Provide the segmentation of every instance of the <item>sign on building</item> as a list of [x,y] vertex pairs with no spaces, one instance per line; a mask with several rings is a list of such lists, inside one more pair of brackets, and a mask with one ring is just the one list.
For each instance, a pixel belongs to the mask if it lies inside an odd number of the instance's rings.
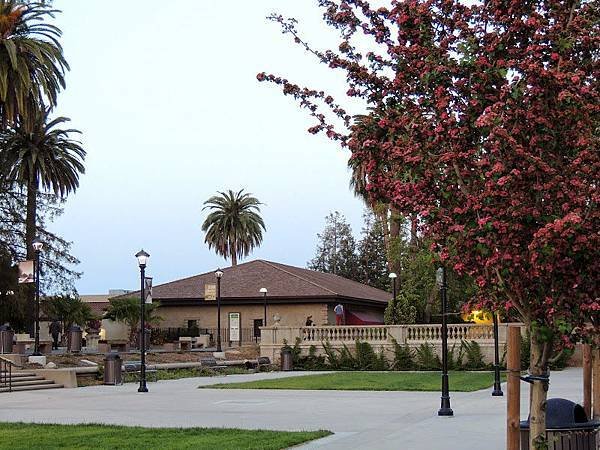
[[229,312],[229,342],[240,342],[240,312]]
[[214,284],[205,284],[204,287],[204,300],[216,300],[216,285]]

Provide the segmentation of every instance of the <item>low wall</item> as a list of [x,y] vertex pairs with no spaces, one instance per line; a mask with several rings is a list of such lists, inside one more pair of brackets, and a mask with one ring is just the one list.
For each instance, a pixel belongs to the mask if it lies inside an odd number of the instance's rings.
[[[302,354],[307,354],[310,347],[314,345],[319,355],[324,353],[322,342],[327,342],[335,349],[341,349],[345,345],[352,348],[356,340],[367,342],[378,352],[383,351],[389,359],[393,355],[394,341],[414,349],[425,343],[432,345],[437,354],[441,355],[442,344],[440,323],[431,325],[391,325],[369,326],[322,326],[300,327],[261,327],[260,355],[268,357],[273,361],[279,361],[281,348],[286,344],[293,346],[299,338]],[[489,325],[463,324],[448,324],[448,347],[458,349],[462,341],[476,341],[480,346],[486,363],[493,363],[494,353],[493,327]],[[500,357],[504,354],[508,324],[499,324],[499,341]]]

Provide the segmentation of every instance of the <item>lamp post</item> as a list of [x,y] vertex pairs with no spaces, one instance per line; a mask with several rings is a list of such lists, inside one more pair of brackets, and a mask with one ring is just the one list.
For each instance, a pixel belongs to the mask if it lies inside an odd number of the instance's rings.
[[39,348],[40,320],[40,305],[39,301],[40,285],[40,255],[43,248],[43,242],[37,237],[33,240],[32,244],[35,254],[35,279],[36,283],[35,290],[35,328],[34,335],[35,333],[34,350],[33,356],[41,356]]
[[223,271],[218,268],[215,274],[217,281],[217,348],[216,352],[222,352],[221,341],[221,312],[220,308],[221,302],[221,293],[220,289],[221,285],[221,279],[223,275]]
[[494,346],[494,385],[493,389],[492,396],[503,396],[503,392],[501,388],[500,372],[499,357],[499,332],[498,317],[497,313],[493,312],[492,314],[493,324]]
[[265,287],[261,288],[259,292],[263,294],[264,306],[264,313],[263,326],[267,326],[267,295],[268,291],[267,288],[263,288]]
[[393,300],[396,300],[397,293],[396,282],[397,278],[397,274],[393,272],[392,272],[387,276],[392,280],[393,288]]
[[446,271],[445,267],[439,267],[436,273],[436,280],[440,288],[440,292],[442,307],[442,385],[441,406],[438,412],[438,416],[453,416],[453,411],[450,405],[449,385],[448,380],[448,357],[447,328],[447,288]]
[[146,348],[145,335],[146,337],[145,328],[145,268],[150,255],[142,249],[135,256],[138,260],[140,271],[141,282],[140,299],[140,303],[141,307],[140,312],[140,322],[141,326],[140,341],[140,354],[141,358],[140,375],[140,385],[137,392],[148,392],[146,381],[146,365],[145,358]]

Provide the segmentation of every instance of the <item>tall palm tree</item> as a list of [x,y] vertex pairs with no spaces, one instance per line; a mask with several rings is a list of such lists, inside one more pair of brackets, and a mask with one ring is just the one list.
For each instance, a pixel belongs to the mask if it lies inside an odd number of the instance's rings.
[[56,106],[58,92],[65,87],[64,73],[69,67],[63,55],[62,48],[58,40],[62,34],[59,28],[44,21],[58,12],[46,4],[38,2],[27,3],[15,0],[0,0],[0,127],[14,126],[18,121],[30,122],[41,108]]
[[244,193],[242,189],[236,193],[231,190],[209,198],[204,204],[204,209],[212,210],[202,225],[202,231],[206,232],[205,241],[210,248],[214,247],[218,255],[231,259],[232,266],[236,266],[238,257],[248,256],[252,249],[260,245],[263,239],[262,230],[266,230],[263,220],[260,215],[259,201],[249,193]]
[[62,129],[56,127],[71,120],[62,116],[48,122],[48,109],[35,117],[30,127],[20,123],[13,129],[8,130],[0,134],[0,161],[4,161],[3,165],[6,169],[6,180],[27,188],[25,239],[28,260],[33,258],[32,242],[36,234],[37,196],[39,190],[53,191],[57,195],[64,198],[70,193],[75,191],[79,185],[79,175],[85,172],[83,163],[86,153],[79,142],[70,138],[70,134],[80,132],[74,129]]

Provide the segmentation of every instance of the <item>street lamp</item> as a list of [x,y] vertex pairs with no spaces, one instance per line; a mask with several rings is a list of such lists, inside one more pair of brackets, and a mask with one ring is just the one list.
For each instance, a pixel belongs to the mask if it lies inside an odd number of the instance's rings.
[[145,268],[150,255],[142,249],[135,256],[138,260],[140,271],[141,282],[140,299],[141,308],[140,311],[140,322],[141,326],[140,341],[140,354],[141,358],[140,375],[140,385],[137,392],[148,392],[146,384],[146,369],[145,356],[146,350],[145,335],[146,337],[145,328]]
[[387,276],[392,280],[393,286],[393,299],[396,300],[397,293],[396,286],[397,274],[393,272],[392,272]]
[[261,288],[259,292],[263,294],[264,304],[264,317],[263,326],[267,326],[267,295],[268,291],[267,288],[263,288],[265,287]]
[[35,254],[35,278],[36,282],[35,303],[35,327],[34,356],[41,356],[39,348],[39,343],[40,325],[39,321],[40,317],[40,305],[39,301],[40,285],[40,255],[43,249],[44,244],[37,236],[32,242],[32,246],[34,250]]
[[219,268],[215,273],[217,280],[217,347],[216,352],[222,352],[221,341],[221,312],[220,308],[221,302],[221,294],[220,289],[221,283],[221,279],[223,275],[223,271],[222,272]]
[[447,288],[446,271],[445,267],[439,267],[436,273],[436,281],[440,289],[440,293],[442,306],[442,385],[441,406],[438,412],[438,416],[453,416],[453,411],[450,405],[449,385],[448,380],[448,353],[447,330]]
[[503,392],[501,388],[500,374],[499,355],[499,333],[498,316],[496,312],[492,312],[493,324],[494,346],[494,385],[493,389],[492,396],[503,396]]

